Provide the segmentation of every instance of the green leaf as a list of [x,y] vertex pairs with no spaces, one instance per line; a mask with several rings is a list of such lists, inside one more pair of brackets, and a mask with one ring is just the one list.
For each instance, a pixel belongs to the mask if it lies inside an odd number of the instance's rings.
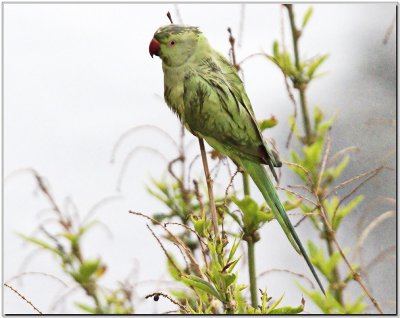
[[303,292],[322,310],[324,314],[332,314],[345,313],[344,309],[331,293],[328,289],[326,292],[326,295],[324,295],[319,291],[316,290],[312,291],[308,290],[300,285],[298,283],[298,285]]
[[319,125],[324,117],[324,115],[322,111],[318,106],[314,107],[314,129],[317,130]]
[[239,261],[241,257],[239,257],[239,258],[232,262],[232,263],[229,267],[228,272],[232,272],[235,267]]
[[62,255],[61,251],[56,248],[55,248],[43,241],[35,238],[34,237],[30,237],[23,234],[17,233],[20,237],[26,241],[33,243],[58,255]]
[[363,201],[364,197],[363,195],[359,195],[352,200],[346,205],[343,207],[338,209],[337,213],[332,225],[334,230],[337,230],[342,220],[350,213]]
[[333,116],[333,117],[327,120],[320,124],[317,130],[317,134],[320,136],[324,136],[325,133],[327,129],[331,128],[335,120],[336,120],[336,116]]
[[236,279],[237,275],[233,273],[225,273],[227,274],[223,274],[223,277],[225,285],[226,288],[230,286]]
[[235,213],[228,210],[226,211],[229,216],[231,216],[234,221],[242,228],[243,228],[243,225],[238,215],[235,214]]
[[314,78],[314,74],[319,67],[329,56],[328,53],[317,58],[312,62],[310,64],[308,68],[307,75],[310,80]]
[[[293,171],[304,181],[308,180],[307,179],[307,176],[305,171],[302,169],[298,167],[291,165],[288,167]],[[290,152],[291,160],[295,163],[301,166],[305,165],[304,164],[303,161],[299,156],[294,150],[291,150]]]
[[232,259],[233,257],[236,252],[237,248],[239,247],[241,239],[237,240],[236,241],[236,237],[235,239],[231,249],[228,257],[227,262],[228,264]]
[[282,296],[275,302],[274,303],[272,306],[270,306],[266,312],[266,314],[268,314],[272,312],[279,304],[282,300],[284,296],[284,294],[282,294]]
[[267,129],[271,128],[277,125],[278,123],[278,121],[276,117],[274,116],[272,116],[268,119],[266,119],[258,122],[259,126],[259,127],[261,131],[262,132]]
[[337,251],[335,251],[330,257],[323,267],[325,276],[326,276],[331,283],[335,282],[334,281],[333,272],[335,266],[339,264],[342,260],[341,254]]
[[86,312],[91,314],[95,314],[97,313],[95,308],[92,307],[85,304],[78,302],[73,303],[79,308]]
[[208,294],[212,295],[221,301],[223,301],[223,298],[214,287],[213,285],[212,285],[208,282],[198,277],[193,275],[188,275],[190,276],[182,277],[182,281],[186,284],[190,286],[195,287],[208,293]]
[[[170,253],[169,255],[170,257],[167,261],[167,268],[170,274],[175,280],[180,281],[181,279],[181,275],[179,270],[174,266],[170,260],[170,258],[171,258],[174,262],[175,265],[176,263],[174,258]],[[177,264],[176,266],[178,266]]]
[[211,220],[207,219],[200,219],[202,218],[196,219],[192,216],[191,215],[191,219],[195,230],[200,237],[207,237],[208,233],[208,229],[210,228],[211,224]]
[[273,310],[269,311],[269,314],[278,314],[282,315],[295,314],[301,313],[304,309],[304,305],[301,305],[297,307],[284,306],[284,307],[277,308]]
[[301,204],[303,200],[302,198],[296,198],[289,201],[284,201],[283,204],[285,211],[290,211],[295,209],[299,207]]
[[313,7],[310,7],[305,14],[303,18],[302,27],[303,29],[306,26],[313,13]]
[[84,235],[89,229],[95,225],[97,225],[99,222],[96,220],[94,220],[90,222],[85,225],[80,227],[78,233],[77,232],[77,237],[78,239]]
[[258,205],[251,197],[246,195],[244,199],[240,200],[236,197],[232,197],[232,201],[236,204],[243,213],[243,228],[250,232],[256,229],[257,221],[257,215],[259,211],[259,209]]
[[99,269],[100,265],[100,259],[96,259],[98,260],[90,260],[83,262],[80,266],[79,270],[80,282],[83,283],[88,282],[93,274]]
[[358,297],[356,301],[353,303],[347,303],[345,306],[345,313],[348,314],[360,314],[364,312],[364,311],[367,307],[365,303],[363,303],[364,298],[365,298],[363,294],[362,295]]
[[323,148],[324,143],[322,138],[321,138],[315,142],[311,145],[303,147],[303,150],[305,157],[303,164],[306,169],[311,172],[316,170],[316,168],[321,160]]
[[279,56],[279,45],[278,41],[275,40],[273,43],[273,54],[275,58],[278,58]]
[[285,52],[281,56],[281,60],[282,64],[280,65],[284,73],[289,76],[293,76],[295,72],[294,71],[294,67],[291,58],[289,54]]
[[324,173],[325,182],[329,183],[330,184],[331,183],[340,176],[343,171],[348,165],[350,161],[350,155],[349,157],[348,155],[344,157],[339,164],[326,170]]

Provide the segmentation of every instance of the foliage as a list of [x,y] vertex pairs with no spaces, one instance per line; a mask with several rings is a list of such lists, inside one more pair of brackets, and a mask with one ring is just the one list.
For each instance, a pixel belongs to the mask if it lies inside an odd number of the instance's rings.
[[[170,161],[167,167],[170,176],[162,179],[152,179],[147,189],[154,198],[163,203],[165,210],[149,216],[136,212],[131,213],[144,217],[152,222],[152,226],[148,228],[160,245],[166,257],[166,266],[172,279],[186,289],[172,288],[165,293],[157,293],[146,296],[157,301],[160,294],[177,306],[177,311],[183,314],[297,314],[303,312],[306,301],[302,298],[299,304],[288,306],[281,306],[284,295],[274,295],[274,291],[267,292],[266,288],[257,290],[254,246],[260,239],[259,229],[275,221],[272,213],[265,203],[259,203],[252,197],[246,184],[246,175],[243,175],[243,193],[235,191],[229,195],[229,190],[239,169],[231,178],[224,195],[218,194],[216,201],[218,224],[222,231],[222,237],[217,241],[209,215],[210,203],[207,199],[205,184],[198,180],[190,180],[194,185],[189,185],[187,181],[191,166],[186,161],[184,133],[181,133],[178,157]],[[298,90],[303,121],[304,135],[296,117],[290,117],[290,126],[295,138],[296,145],[291,147],[289,167],[300,183],[298,187],[302,193],[286,189],[285,209],[301,215],[310,221],[321,240],[308,242],[307,248],[311,261],[327,283],[327,292],[325,296],[318,290],[310,289],[299,283],[299,288],[324,314],[363,314],[367,308],[365,294],[361,293],[353,299],[346,294],[349,283],[354,280],[361,284],[358,273],[360,265],[348,261],[346,257],[351,249],[339,247],[335,235],[351,213],[355,211],[363,199],[363,195],[355,195],[355,190],[344,196],[339,196],[336,190],[359,179],[355,178],[339,183],[352,159],[346,150],[330,157],[330,130],[335,121],[335,117],[327,118],[321,108],[314,106],[312,118],[309,114],[305,93],[310,84],[321,75],[320,70],[328,55],[324,54],[309,60],[301,60],[297,44],[312,17],[313,9],[307,10],[302,20],[301,29],[297,29],[292,5],[283,5],[288,11],[293,40],[293,53],[289,52],[284,45],[276,41],[272,44],[272,55],[264,54],[269,62],[274,63],[284,75],[289,96],[293,96],[291,89]],[[46,239],[31,236],[19,235],[25,240],[55,255],[58,263],[65,273],[85,291],[91,302],[82,301],[74,304],[84,312],[95,314],[133,314],[131,286],[121,284],[117,289],[102,289],[98,282],[105,273],[108,266],[99,258],[85,257],[81,250],[81,242],[97,221],[77,223],[67,217],[58,207],[41,180],[40,176],[35,173],[39,186],[57,215],[60,228],[59,232],[50,234],[43,229]],[[245,245],[248,258],[249,284],[239,284],[239,265],[244,257],[239,253],[241,245]],[[278,124],[278,120],[274,115],[259,122],[261,131],[267,132]],[[164,246],[164,242],[171,242],[180,252],[184,265],[179,262],[175,254]],[[229,168],[224,157],[213,150],[211,156],[218,167],[223,163]],[[181,231],[177,233],[168,230],[171,224],[180,225]],[[181,175],[177,176],[172,169],[175,164],[180,164]],[[232,57],[234,57],[234,39],[229,28]],[[162,239],[152,228],[163,230]],[[342,278],[341,272],[346,265],[347,274]],[[233,58],[235,69],[242,69]],[[250,290],[251,303],[245,294]],[[279,297],[275,301],[270,295]]]
[[120,283],[118,287],[114,289],[100,287],[99,281],[105,274],[107,270],[107,266],[100,257],[96,258],[86,258],[82,251],[81,242],[92,228],[100,223],[94,220],[81,223],[79,220],[71,217],[60,208],[56,201],[50,193],[42,177],[35,170],[31,170],[41,191],[48,201],[52,211],[57,216],[58,230],[50,234],[42,224],[40,228],[46,238],[41,238],[19,234],[22,239],[43,249],[49,252],[55,256],[60,267],[67,276],[79,286],[92,301],[76,302],[75,305],[85,313],[98,314],[128,314],[133,313],[132,292],[131,285]]

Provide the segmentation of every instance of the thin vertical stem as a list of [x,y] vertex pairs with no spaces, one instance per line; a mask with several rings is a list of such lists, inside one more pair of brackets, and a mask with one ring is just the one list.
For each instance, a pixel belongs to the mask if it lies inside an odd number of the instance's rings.
[[[254,308],[257,308],[258,304],[257,291],[256,268],[255,267],[255,247],[254,249],[255,243],[253,237],[249,237],[246,239],[248,252],[247,254],[248,258],[249,281],[251,298],[251,303]],[[243,189],[245,197],[250,195],[249,175],[244,171],[242,175],[243,179]]]
[[[311,144],[313,140],[312,139],[312,134],[310,121],[307,104],[305,93],[306,87],[306,83],[303,83],[300,78],[300,82],[298,78],[294,84],[294,86],[299,92],[301,110],[305,132],[306,144]],[[295,63],[296,70],[301,74],[300,60],[299,55],[298,41],[301,35],[301,31],[297,28],[295,22],[295,18],[292,4],[284,4],[288,11],[291,29],[292,35]]]
[[248,254],[249,279],[250,283],[251,303],[254,308],[258,308],[257,287],[256,273],[255,266],[255,243],[252,237],[247,240]]
[[245,196],[249,196],[250,194],[249,175],[245,172],[244,171],[242,175],[243,181],[243,188],[244,194]]
[[[334,296],[338,302],[342,305],[344,304],[343,299],[343,290],[339,284],[341,281],[340,274],[337,266],[335,266],[332,270],[333,279],[335,283],[338,286],[333,286],[334,288]],[[329,257],[333,257],[332,256],[334,252],[333,244],[331,236],[329,235],[329,231],[325,223],[324,226],[324,233],[326,237],[327,248]]]
[[206,154],[205,150],[204,141],[202,138],[198,138],[204,170],[208,189],[209,201],[211,213],[211,217],[213,225],[215,237],[218,242],[219,240],[219,236],[218,221],[213,191],[213,187],[212,185],[213,181],[210,175]]

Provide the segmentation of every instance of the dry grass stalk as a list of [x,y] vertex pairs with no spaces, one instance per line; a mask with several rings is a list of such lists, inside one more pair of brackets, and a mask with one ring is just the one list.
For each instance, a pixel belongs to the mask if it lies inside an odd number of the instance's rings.
[[43,313],[30,301],[23,295],[11,286],[9,284],[5,283],[4,282],[4,286],[8,287],[10,289],[15,293],[22,299],[27,303],[38,313],[42,315]]

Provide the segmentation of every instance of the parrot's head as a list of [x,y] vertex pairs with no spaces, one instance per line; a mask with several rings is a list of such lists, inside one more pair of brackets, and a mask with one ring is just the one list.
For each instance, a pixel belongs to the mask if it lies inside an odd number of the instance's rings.
[[154,36],[149,45],[149,52],[151,56],[155,55],[159,56],[165,65],[172,67],[176,67],[185,63],[194,53],[197,47],[199,36],[200,38],[201,33],[197,27],[178,25],[173,24],[161,27],[155,32]]

